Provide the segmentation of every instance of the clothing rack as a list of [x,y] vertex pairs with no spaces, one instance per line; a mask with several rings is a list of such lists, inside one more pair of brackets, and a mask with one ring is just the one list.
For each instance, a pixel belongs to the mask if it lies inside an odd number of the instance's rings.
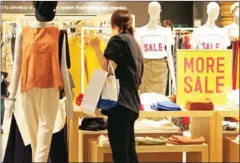
[[189,31],[189,32],[194,30],[196,28],[173,28],[173,36],[175,37],[178,32],[176,31],[180,31],[184,33],[185,31]]

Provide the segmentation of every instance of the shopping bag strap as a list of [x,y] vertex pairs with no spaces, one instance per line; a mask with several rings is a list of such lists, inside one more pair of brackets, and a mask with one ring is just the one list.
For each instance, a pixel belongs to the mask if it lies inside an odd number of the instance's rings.
[[107,71],[109,72],[109,70],[111,70],[113,75],[115,76],[115,72],[114,68],[112,64],[112,61],[108,61]]

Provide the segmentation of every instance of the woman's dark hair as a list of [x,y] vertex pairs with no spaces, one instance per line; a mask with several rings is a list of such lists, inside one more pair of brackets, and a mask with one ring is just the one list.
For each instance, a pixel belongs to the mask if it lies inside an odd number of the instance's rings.
[[133,35],[134,34],[134,30],[132,24],[132,17],[131,13],[127,10],[119,10],[115,11],[112,15],[111,20],[111,24],[112,26],[116,25],[119,29],[119,32],[125,33],[128,32]]
[[163,26],[166,27],[171,27],[169,28],[173,29],[173,23],[169,20],[164,20],[163,22]]

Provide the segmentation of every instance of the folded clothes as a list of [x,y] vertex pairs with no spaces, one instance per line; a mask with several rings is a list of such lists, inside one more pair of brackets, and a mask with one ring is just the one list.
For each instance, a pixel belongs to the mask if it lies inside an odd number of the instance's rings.
[[185,108],[188,110],[203,110],[207,111],[210,110],[214,110],[214,106],[212,102],[212,101],[207,98],[203,99],[192,99],[187,101]]
[[135,140],[137,145],[165,145],[167,143],[167,139],[163,137],[156,138],[148,137],[136,137]]
[[98,137],[98,144],[103,147],[104,146],[109,146],[109,140],[107,136],[101,135]]
[[[156,138],[148,137],[136,137],[135,139],[136,145],[165,145],[167,143],[167,139],[163,137]],[[103,147],[104,146],[109,146],[109,140],[108,136],[102,135],[101,134],[98,138],[98,144]]]
[[135,131],[149,131],[153,130],[151,131],[168,132],[174,132],[176,133],[180,131],[180,128],[176,126],[170,121],[165,119],[161,120],[154,120],[144,119],[140,119],[142,120],[137,120],[135,123],[134,127]]
[[235,122],[233,122],[223,121],[222,126],[224,130],[231,131],[237,130],[239,127],[239,123]]
[[154,104],[150,107],[153,109],[159,111],[179,111],[181,110],[180,106],[174,103],[169,101],[164,101],[166,102],[159,102],[156,104]]
[[168,138],[168,142],[169,144],[182,145],[198,144],[206,143],[205,142],[205,138],[203,137],[192,138],[184,136],[174,135]]
[[102,118],[85,118],[81,121],[81,125],[79,127],[80,130],[97,131],[104,130],[107,128],[107,121]]

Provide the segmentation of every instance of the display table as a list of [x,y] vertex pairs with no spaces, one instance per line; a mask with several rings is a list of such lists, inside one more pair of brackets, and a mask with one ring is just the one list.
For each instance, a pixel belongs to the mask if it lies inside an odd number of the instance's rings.
[[226,150],[224,149],[223,148],[223,143],[222,145],[223,137],[223,132],[222,123],[225,117],[233,117],[239,120],[239,110],[217,110],[216,113],[217,114],[216,117],[216,150],[215,152],[217,153],[216,158],[216,162],[222,162],[223,156],[223,150]]
[[236,137],[224,137],[223,140],[223,147],[224,151],[223,156],[223,162],[238,162],[240,161],[239,158],[239,142],[237,142],[235,141]]
[[[169,144],[165,145],[156,145],[140,146],[136,146],[136,150],[138,154],[138,155],[142,153],[152,154],[155,153],[157,154],[162,153],[167,153],[184,152],[182,151],[188,152],[192,152],[196,153],[197,152],[201,153],[201,162],[208,162],[208,147],[206,144],[194,145],[174,145]],[[103,147],[99,146],[97,142],[93,140],[91,141],[89,141],[89,153],[91,153],[90,157],[89,157],[91,162],[112,162],[112,159],[108,157],[107,158],[107,154],[111,154],[111,150],[110,146],[105,146]],[[156,158],[145,158],[145,160],[139,160],[141,159],[138,160],[142,162],[146,162],[150,159],[154,160],[154,162],[165,162],[167,161],[162,159],[164,158],[158,158],[154,157]],[[173,154],[171,155],[175,157],[175,155]],[[171,159],[174,157],[168,159],[168,160],[170,163],[169,159]]]
[[[89,154],[91,154],[88,144],[89,140],[94,140],[96,141],[100,135],[107,135],[107,131],[106,130],[102,131],[92,131],[78,130],[78,144],[79,142],[78,149],[78,158],[79,162],[90,162],[92,161],[88,158]],[[135,131],[135,136],[140,136],[158,137],[162,136],[164,137],[168,137],[174,135],[182,135],[181,131],[177,132],[161,131],[161,132],[158,130],[153,130],[149,131],[149,130],[147,131]],[[174,162],[178,162],[182,160],[182,153],[175,153]],[[160,156],[163,157],[164,155]]]
[[[209,137],[210,143],[208,144],[209,148],[209,161],[214,163],[215,159],[215,145],[216,141],[215,134],[216,130],[215,126],[216,120],[215,111],[190,111],[184,110],[182,111],[140,111],[140,113],[139,117],[142,118],[149,118],[170,117],[202,117],[209,118]],[[69,141],[68,139],[69,145],[69,162],[82,162],[82,160],[78,160],[79,150],[78,144],[79,146],[78,137],[78,119],[84,117],[92,117],[88,115],[84,113],[83,113],[79,107],[75,106],[74,114],[72,118],[73,119],[69,119],[68,128],[68,135]],[[103,117],[103,115],[98,111],[96,111],[96,117]]]

